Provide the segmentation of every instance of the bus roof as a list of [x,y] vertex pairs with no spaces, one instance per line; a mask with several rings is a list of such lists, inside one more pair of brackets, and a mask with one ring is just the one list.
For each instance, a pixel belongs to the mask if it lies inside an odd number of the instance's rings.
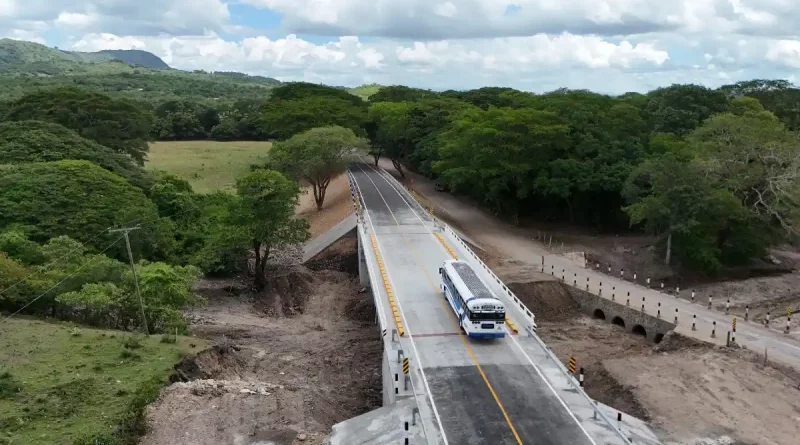
[[475,299],[489,299],[498,300],[498,298],[489,290],[485,284],[475,272],[469,264],[463,261],[458,260],[449,261],[456,273],[466,286]]

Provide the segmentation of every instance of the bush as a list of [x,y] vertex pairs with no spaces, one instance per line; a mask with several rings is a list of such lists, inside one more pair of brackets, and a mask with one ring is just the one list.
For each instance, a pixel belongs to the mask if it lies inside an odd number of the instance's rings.
[[141,348],[142,344],[142,337],[137,335],[132,335],[127,337],[123,341],[123,347],[126,349],[137,349]]
[[9,371],[4,372],[0,373],[0,399],[11,399],[15,398],[22,389],[21,385],[20,385]]

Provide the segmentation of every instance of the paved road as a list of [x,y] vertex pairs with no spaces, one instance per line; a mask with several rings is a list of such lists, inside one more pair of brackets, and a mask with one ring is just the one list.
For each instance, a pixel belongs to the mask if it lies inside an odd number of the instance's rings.
[[[443,211],[443,215],[447,222],[461,228],[476,238],[478,242],[493,247],[494,251],[502,252],[509,258],[532,264],[540,264],[545,256],[545,272],[549,273],[551,264],[559,277],[563,268],[566,281],[571,285],[576,274],[579,287],[585,290],[586,277],[590,278],[590,291],[597,294],[602,280],[603,297],[610,299],[612,286],[616,288],[616,299],[624,304],[628,291],[631,295],[631,306],[641,308],[643,296],[646,313],[657,314],[659,301],[663,318],[673,321],[676,307],[680,321],[676,331],[684,335],[719,344],[725,344],[727,331],[731,329],[732,316],[718,310],[710,310],[706,308],[708,296],[700,295],[696,303],[635,284],[629,281],[578,266],[563,256],[550,253],[541,244],[448,193],[436,192],[426,178],[414,175],[416,184],[412,187]],[[800,323],[793,323],[792,334],[787,335],[751,322],[746,322],[740,317],[737,321],[736,339],[739,344],[763,354],[766,347],[770,359],[800,370]],[[697,315],[697,331],[691,331],[692,315]],[[710,336],[714,320],[717,326],[716,339]],[[714,300],[714,306],[720,305],[721,301]],[[478,233],[469,229],[479,227]]]
[[586,445],[594,443],[546,383],[526,361],[518,349],[513,347],[509,338],[490,341],[472,341],[458,334],[458,327],[438,288],[438,268],[449,255],[430,232],[430,226],[410,206],[382,175],[365,164],[354,164],[352,170],[366,205],[400,310],[405,321],[406,329],[418,352],[418,357],[429,387],[432,401],[439,415],[439,425],[448,443],[455,445],[499,444]]

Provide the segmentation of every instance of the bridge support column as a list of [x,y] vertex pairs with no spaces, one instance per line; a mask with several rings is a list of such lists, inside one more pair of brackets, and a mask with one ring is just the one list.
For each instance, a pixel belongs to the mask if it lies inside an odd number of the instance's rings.
[[360,285],[363,287],[366,287],[370,285],[369,280],[369,275],[367,269],[366,259],[363,249],[367,247],[362,244],[361,238],[359,235],[358,240],[358,269]]

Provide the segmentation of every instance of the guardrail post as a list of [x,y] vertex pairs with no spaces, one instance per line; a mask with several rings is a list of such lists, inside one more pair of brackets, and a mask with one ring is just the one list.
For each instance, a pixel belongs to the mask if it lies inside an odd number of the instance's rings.
[[417,407],[413,407],[412,410],[412,426],[416,426],[416,419],[418,415],[419,417],[419,408]]
[[404,351],[401,349],[399,349],[397,355],[397,363],[399,363],[401,362],[401,358],[404,357]]
[[396,333],[397,335],[397,331],[396,329],[392,329],[392,333],[391,340],[393,342],[398,341],[395,339]]
[[410,369],[410,360],[404,356],[403,360],[402,369],[404,376],[404,390],[408,391],[408,385]]

